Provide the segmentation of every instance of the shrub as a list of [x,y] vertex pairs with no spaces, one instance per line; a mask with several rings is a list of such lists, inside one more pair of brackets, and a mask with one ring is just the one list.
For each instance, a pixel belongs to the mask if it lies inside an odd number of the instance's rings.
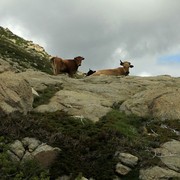
[[[81,173],[83,177],[94,178],[97,180],[110,180],[116,175],[115,170],[115,166],[117,162],[117,158],[115,156],[115,152],[117,151],[130,153],[139,157],[139,163],[127,177],[130,179],[138,178],[139,167],[145,167],[159,164],[160,160],[157,158],[153,158],[154,154],[149,150],[172,138],[178,139],[178,135],[169,132],[169,129],[161,129],[161,123],[163,122],[152,121],[132,115],[127,115],[117,110],[113,110],[105,115],[99,122],[95,123],[83,118],[83,122],[79,119],[75,119],[63,111],[59,111],[52,113],[38,113],[32,112],[25,116],[19,115],[12,117],[8,116],[3,118],[0,122],[0,136],[4,136],[8,142],[27,137],[34,137],[47,144],[58,147],[62,150],[55,162],[49,169],[49,176],[52,180],[64,175],[70,175],[73,180]],[[6,155],[1,153],[1,159],[8,166],[12,167],[8,170],[10,174],[14,173],[14,166],[11,165]],[[178,131],[179,129],[178,121],[164,122],[162,123]],[[160,136],[152,136],[147,134],[142,131],[144,126],[147,128],[148,133],[153,129]],[[39,169],[37,173],[32,176],[40,176],[41,172],[45,172]],[[4,149],[4,145],[0,143],[0,149]],[[25,166],[20,168],[24,175],[23,168],[27,167]]]

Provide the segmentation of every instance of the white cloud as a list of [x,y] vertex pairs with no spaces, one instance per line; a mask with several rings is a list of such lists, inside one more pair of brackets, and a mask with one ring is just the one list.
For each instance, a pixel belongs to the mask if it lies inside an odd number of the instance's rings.
[[152,76],[153,75],[147,72],[139,72],[141,73],[137,74],[137,76],[146,77]]
[[6,18],[5,20],[1,22],[1,25],[5,28],[7,28],[15,34],[21,37],[22,37],[27,40],[33,41],[33,42],[42,46],[45,48],[47,47],[47,45],[45,41],[39,37],[33,36],[30,31],[31,30],[26,29],[22,24],[22,23],[15,19],[11,18]]
[[180,30],[179,16],[180,8],[180,1],[178,0],[129,0],[78,0],[74,1],[70,0],[45,0],[37,0],[36,2],[27,0],[2,0],[0,3],[0,24],[7,27],[14,32],[27,39],[32,40],[45,48],[49,54],[60,56],[64,58],[69,58],[77,55],[81,55],[85,57],[81,70],[87,72],[89,68],[96,69],[112,68],[119,66],[119,60],[124,60],[128,59],[135,67],[131,69],[130,74],[137,75],[152,75],[169,74],[173,76],[180,76],[178,63],[176,67],[165,64],[159,63],[158,58],[166,55],[177,54],[180,52],[180,38],[179,34]]

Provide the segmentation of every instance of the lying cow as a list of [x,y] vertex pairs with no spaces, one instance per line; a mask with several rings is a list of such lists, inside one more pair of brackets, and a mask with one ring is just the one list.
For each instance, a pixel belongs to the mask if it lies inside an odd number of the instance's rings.
[[73,75],[77,72],[79,65],[80,67],[83,59],[84,61],[84,58],[80,56],[78,56],[73,59],[67,59],[63,60],[62,58],[56,57],[52,57],[50,60],[53,70],[54,75],[56,75],[64,73],[69,73],[67,74],[71,77],[73,77]]
[[133,68],[134,66],[130,64],[132,63],[125,61],[126,62],[122,62],[120,59],[120,65],[124,66],[123,67],[119,67],[114,69],[108,69],[95,71],[91,76],[107,75],[114,75],[116,76],[123,75],[127,76],[129,73],[129,68]]

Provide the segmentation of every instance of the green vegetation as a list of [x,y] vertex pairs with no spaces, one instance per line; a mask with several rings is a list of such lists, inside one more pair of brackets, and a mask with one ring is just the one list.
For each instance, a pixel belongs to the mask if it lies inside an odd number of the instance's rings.
[[[0,177],[4,180],[22,180],[26,179],[35,180],[52,180],[64,175],[70,176],[72,180],[79,179],[83,176],[87,178],[93,178],[97,180],[108,180],[112,179],[116,176],[115,167],[118,161],[115,155],[117,151],[131,153],[139,158],[138,164],[126,177],[119,177],[122,179],[138,179],[140,168],[161,164],[159,158],[155,157],[151,150],[158,147],[163,143],[173,139],[179,139],[180,124],[180,120],[162,121],[158,121],[147,118],[141,118],[134,115],[126,115],[118,110],[122,102],[118,102],[113,104],[112,108],[115,109],[103,116],[99,122],[94,123],[86,119],[74,119],[66,113],[62,111],[58,111],[53,113],[39,113],[31,112],[25,116],[21,114],[7,115],[1,115],[0,126]],[[41,55],[34,51],[31,52],[26,50],[27,45],[27,41],[0,27],[0,57],[4,59],[8,59],[11,65],[18,64],[22,69],[31,68],[51,74],[51,68],[46,55]],[[20,140],[25,137],[33,137],[54,147],[58,147],[62,150],[55,162],[49,169],[44,169],[35,161],[28,161],[24,163],[16,163],[11,160],[7,152],[9,144],[18,139]],[[50,98],[58,91],[62,89],[61,83],[54,86],[49,86],[44,90],[38,92],[41,97],[36,97],[33,104],[34,108],[42,104],[48,103]],[[82,78],[80,76],[75,78]]]
[[[0,135],[6,138],[6,145],[16,139],[20,139],[26,137],[35,137],[43,142],[53,146],[59,147],[62,151],[53,166],[49,170],[49,174],[46,173],[41,169],[32,176],[40,176],[42,172],[47,177],[54,179],[63,175],[71,175],[73,180],[81,174],[88,178],[92,177],[98,180],[104,179],[107,180],[111,179],[116,175],[115,170],[115,166],[118,161],[115,155],[116,151],[131,153],[139,158],[139,163],[128,176],[120,178],[136,179],[139,175],[138,170],[140,166],[158,165],[160,162],[149,149],[157,147],[162,143],[172,138],[177,139],[179,136],[173,133],[171,134],[167,128],[161,128],[159,123],[155,121],[151,121],[132,115],[128,116],[114,109],[105,116],[98,122],[94,123],[86,119],[81,120],[73,118],[67,114],[61,111],[58,111],[54,113],[31,113],[26,116],[18,115],[14,117],[3,117],[4,120],[0,121]],[[179,131],[178,121],[162,122],[170,128],[174,128]],[[159,136],[149,135],[149,132],[153,129],[154,134],[156,132]],[[8,165],[5,165],[8,171],[15,172],[11,170],[12,165]],[[142,132],[145,125],[147,128],[147,133]],[[5,167],[3,163],[0,167],[1,168]],[[34,170],[30,168],[29,171]],[[22,174],[24,178],[26,175]]]
[[7,152],[8,146],[6,145],[7,141],[7,139],[2,136],[0,138],[0,175],[1,179],[6,180],[12,180],[10,179],[17,180],[22,180],[26,179],[35,180],[48,180],[50,179],[49,175],[48,170],[42,168],[38,163],[38,162],[31,160],[32,161],[27,161],[23,163],[17,162],[13,162],[10,158],[9,154]]
[[23,69],[31,68],[36,70],[40,70],[49,74],[52,74],[51,69],[51,67],[47,56],[43,56],[39,54],[36,51],[32,52],[26,50],[27,42],[29,41],[26,41],[23,39],[13,34],[11,31],[5,30],[4,29],[0,27],[0,57],[2,57],[4,59],[10,59],[11,63],[18,63],[19,66]]
[[12,33],[10,30],[2,28],[1,26],[0,28],[0,32],[1,38],[4,37],[8,38],[9,39],[14,40],[17,45],[23,45],[27,44],[27,41],[20,37]]
[[33,106],[34,108],[42,104],[44,104],[48,103],[50,98],[53,97],[54,94],[60,90],[61,90],[64,88],[60,85],[62,84],[58,84],[54,85],[53,86],[51,85],[47,86],[47,88],[41,91],[38,91],[39,97],[35,97],[33,104]]

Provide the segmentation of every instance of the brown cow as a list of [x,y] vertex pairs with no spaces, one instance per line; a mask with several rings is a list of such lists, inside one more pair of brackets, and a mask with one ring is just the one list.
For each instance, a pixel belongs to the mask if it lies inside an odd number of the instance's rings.
[[107,75],[114,75],[116,76],[123,75],[127,76],[129,73],[129,68],[133,68],[134,66],[130,64],[132,63],[125,61],[126,62],[122,62],[120,59],[120,65],[124,66],[123,67],[119,67],[114,69],[111,69],[99,70],[93,73],[91,76]]
[[57,75],[63,73],[69,73],[67,74],[71,77],[73,77],[73,75],[77,72],[79,65],[80,67],[83,59],[84,61],[84,57],[78,56],[73,59],[66,59],[62,60],[64,59],[57,57],[52,57],[50,60],[53,70],[54,75]]

